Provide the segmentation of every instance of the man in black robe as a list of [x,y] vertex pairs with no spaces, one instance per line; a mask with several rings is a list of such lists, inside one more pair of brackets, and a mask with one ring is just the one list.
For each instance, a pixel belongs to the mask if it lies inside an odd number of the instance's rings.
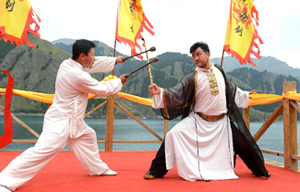
[[[237,87],[233,84],[227,81],[224,71],[219,67],[215,65],[221,72],[224,78],[226,88],[225,90],[226,96],[227,114],[228,118],[229,116],[233,139],[233,146],[235,154],[241,158],[254,175],[268,178],[270,175],[264,165],[264,160],[261,151],[247,128],[235,102],[235,95]],[[170,120],[179,116],[183,119],[189,115],[193,110],[195,106],[195,100],[196,90],[199,85],[195,85],[195,70],[184,77],[181,82],[172,88],[164,90],[164,102],[165,107],[161,110],[162,116],[166,119]],[[165,142],[164,140],[156,156],[153,160],[149,171],[145,174],[144,178],[148,180],[157,178],[158,177],[163,177],[167,172],[165,154]],[[192,46],[190,51],[192,55],[197,48],[203,49],[205,53],[209,55],[209,49],[207,44],[197,42]],[[210,62],[208,57],[204,64],[197,64],[194,59],[195,65],[201,68]],[[155,94],[152,89],[157,89],[157,85],[150,85],[149,90],[150,94]]]

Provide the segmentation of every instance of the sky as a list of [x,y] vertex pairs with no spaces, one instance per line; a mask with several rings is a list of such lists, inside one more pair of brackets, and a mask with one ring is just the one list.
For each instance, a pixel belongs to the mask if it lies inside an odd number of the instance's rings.
[[[157,51],[148,53],[150,58],[166,52],[177,52],[189,55],[189,50],[191,45],[198,41],[204,41],[210,46],[211,58],[222,57],[222,53],[228,19],[231,0],[142,0],[143,8],[146,16],[153,26],[154,36],[150,35],[145,29],[142,34],[145,40],[147,49],[155,45]],[[42,39],[53,41],[62,38],[98,40],[106,44],[111,47],[114,47],[114,40],[115,36],[117,11],[119,0],[53,0],[49,1],[37,0],[30,0],[32,7],[41,20],[39,33]],[[259,35],[264,43],[259,46],[261,52],[261,56],[272,56],[282,61],[295,68],[300,68],[300,63],[299,59],[300,51],[300,13],[297,0],[254,0],[254,4],[258,10],[259,22],[257,29]],[[130,55],[130,47],[117,42],[116,50],[126,55]],[[224,56],[229,56],[226,52]]]

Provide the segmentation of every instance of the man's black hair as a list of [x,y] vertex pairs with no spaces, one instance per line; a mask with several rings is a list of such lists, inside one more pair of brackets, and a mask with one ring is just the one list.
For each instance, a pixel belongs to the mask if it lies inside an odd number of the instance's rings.
[[88,54],[91,48],[95,48],[96,47],[94,43],[91,41],[85,39],[81,39],[79,40],[75,40],[77,41],[73,44],[72,49],[72,59],[75,60],[78,58],[81,53],[84,53],[85,55],[89,55]]
[[191,54],[198,48],[200,47],[205,53],[209,52],[210,54],[209,45],[208,47],[207,43],[205,43],[201,41],[202,42],[197,42],[191,46],[190,51]]

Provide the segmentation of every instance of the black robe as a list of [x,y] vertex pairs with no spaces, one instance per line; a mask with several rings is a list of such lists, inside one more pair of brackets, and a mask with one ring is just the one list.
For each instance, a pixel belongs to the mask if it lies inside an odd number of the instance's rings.
[[[226,98],[228,111],[227,115],[230,119],[232,132],[233,136],[233,143],[234,151],[244,162],[254,175],[259,176],[269,177],[268,172],[264,165],[264,160],[261,152],[257,144],[250,133],[240,113],[238,108],[235,103],[234,98],[236,91],[236,86],[232,83],[227,80],[224,72],[219,66],[215,65],[222,73],[225,80],[226,86]],[[196,76],[195,75],[195,71],[194,71],[184,77],[181,82],[174,87],[169,89],[165,90],[164,95],[165,108],[161,109],[161,113],[164,118],[170,120],[175,118],[181,115],[182,119],[189,115],[189,113],[193,111],[195,104],[195,90],[197,85],[195,83]],[[164,141],[160,148],[156,157],[152,162],[150,170],[156,173],[160,177],[166,174],[167,170],[162,170],[165,165],[164,148]]]

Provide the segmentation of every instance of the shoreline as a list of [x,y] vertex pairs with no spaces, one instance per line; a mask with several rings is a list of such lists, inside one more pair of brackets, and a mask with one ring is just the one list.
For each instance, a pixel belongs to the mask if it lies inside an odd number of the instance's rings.
[[[18,116],[43,116],[46,114],[44,113],[12,113],[13,115]],[[159,117],[148,118],[142,117],[137,116],[137,118],[144,120],[151,119],[162,119],[163,121],[163,118],[159,116]],[[89,116],[86,118],[97,119],[106,119],[106,117],[105,116],[101,117],[95,117]],[[266,121],[264,121],[250,121],[250,123],[262,123]],[[114,119],[133,119],[129,117],[127,118],[122,117],[122,118],[115,117]],[[275,120],[274,123],[283,123],[283,120]],[[4,114],[1,110],[0,115],[1,116],[5,115]],[[181,120],[180,118],[176,118],[173,120]],[[300,119],[296,122],[300,123]],[[172,121],[171,119],[170,121]]]

